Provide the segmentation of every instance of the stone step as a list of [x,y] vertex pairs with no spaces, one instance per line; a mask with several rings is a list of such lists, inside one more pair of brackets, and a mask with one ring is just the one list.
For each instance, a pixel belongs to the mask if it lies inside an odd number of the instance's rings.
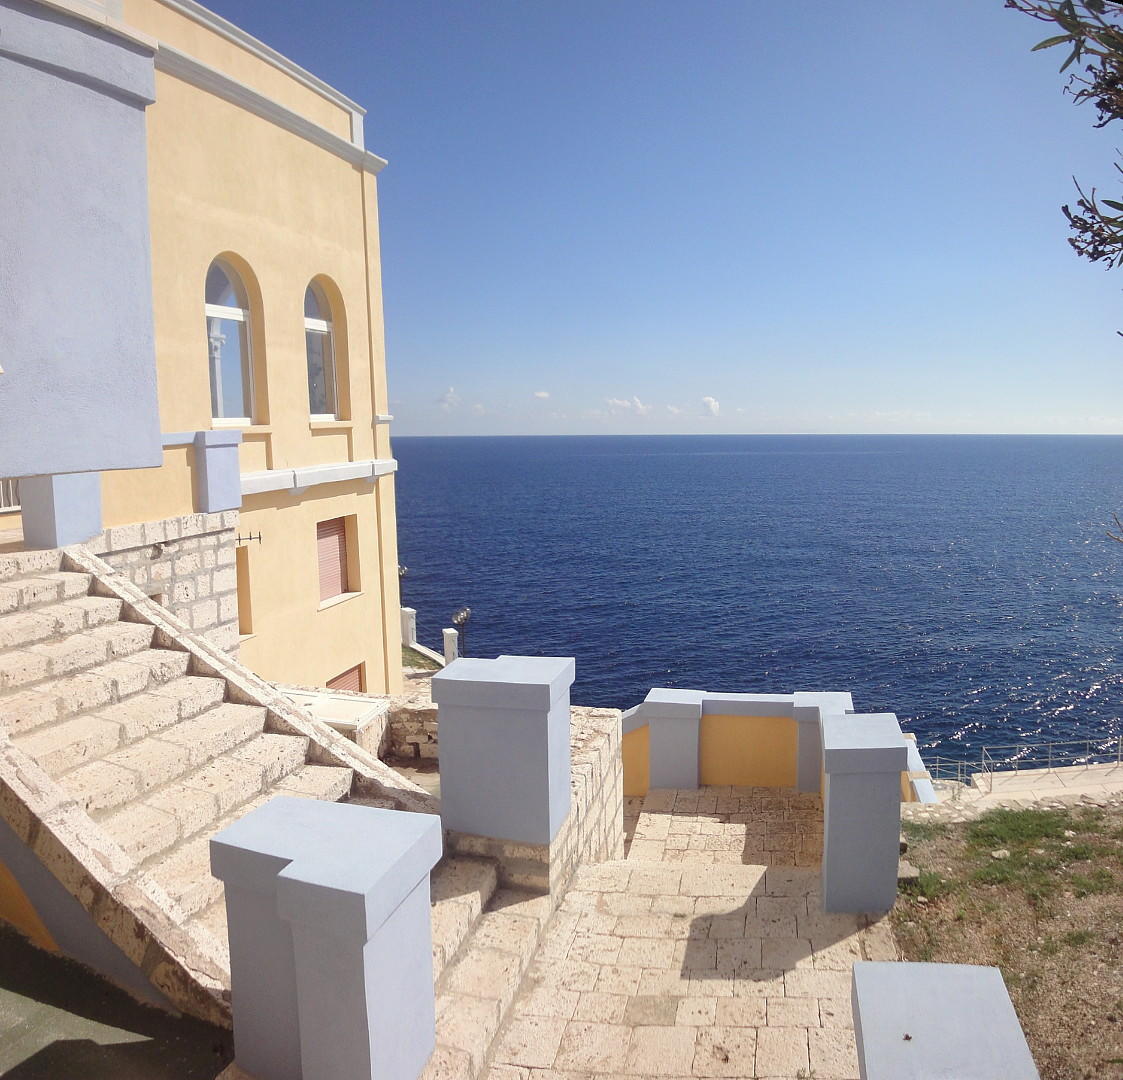
[[87,762],[102,758],[119,747],[121,742],[121,731],[118,725],[94,715],[79,715],[54,724],[38,728],[26,734],[15,734],[12,740],[14,746],[32,758],[52,777],[56,777]]
[[29,610],[58,601],[88,595],[92,579],[89,574],[60,571],[55,571],[29,576],[18,577],[0,582],[0,614],[22,610]]
[[495,864],[489,859],[464,856],[445,856],[435,867],[430,878],[430,895],[432,907],[432,946],[434,983],[438,982],[444,970],[453,959],[495,893],[498,882]]
[[190,657],[188,653],[166,649],[147,649],[122,659],[105,662],[79,674],[59,678],[8,694],[0,693],[0,721],[11,731],[25,732],[43,724],[114,704],[146,690],[156,691],[159,686],[186,676]]
[[[226,756],[236,763],[234,767],[219,765],[220,759],[150,792],[139,800],[97,816],[102,827],[138,862],[144,861],[205,830],[212,835],[214,823],[230,808],[234,799],[260,793],[264,780],[251,767],[254,756],[269,756],[271,770],[296,769],[303,765],[308,745],[301,737],[250,735],[248,740],[234,747]],[[220,706],[219,710],[246,708],[241,706]],[[284,739],[293,746],[281,746],[275,740]]]
[[151,686],[145,691],[97,711],[94,715],[116,723],[121,727],[123,743],[129,743],[184,720],[188,720],[222,703],[226,688],[222,679],[199,676],[183,676],[168,682]]
[[84,596],[25,611],[17,611],[0,617],[0,650],[17,649],[118,621],[123,604],[119,599],[90,596]]
[[71,635],[59,641],[31,645],[26,648],[9,650],[0,654],[0,689],[17,689],[47,678],[55,678],[85,671],[108,660],[128,657],[148,649],[155,629],[149,624],[115,622]]
[[8,583],[15,579],[32,575],[57,572],[62,567],[62,552],[57,549],[42,549],[32,551],[8,552],[0,555],[0,582]]
[[[184,842],[146,867],[146,873],[156,881],[189,916],[215,905],[221,899],[222,885],[210,872],[209,837],[277,794],[337,801],[339,792],[349,790],[351,782],[351,770],[336,767],[305,764],[264,793],[243,803],[197,836]],[[271,738],[296,738],[291,736],[271,736]]]
[[549,896],[511,889],[498,890],[437,986],[436,1050],[421,1080],[431,1080],[453,1074],[471,1077],[478,1076],[487,1060],[491,1044],[499,1031],[528,972],[552,911]]
[[[89,812],[112,809],[189,773],[198,778],[193,786],[223,785],[209,772],[226,753],[262,731],[266,713],[263,707],[221,704],[193,719],[180,722],[59,775],[62,786]],[[256,786],[243,799],[261,789],[261,773],[259,769]],[[218,773],[248,771],[240,768],[219,768]],[[247,776],[238,790],[251,783],[255,777]],[[219,807],[222,813],[234,802]],[[92,717],[105,725],[111,721]]]

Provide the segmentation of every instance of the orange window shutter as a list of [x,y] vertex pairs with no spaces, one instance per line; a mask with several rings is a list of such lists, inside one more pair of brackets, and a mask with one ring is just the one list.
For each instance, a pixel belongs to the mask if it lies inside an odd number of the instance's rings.
[[342,517],[317,523],[317,545],[321,601],[331,598],[347,591],[346,569],[347,558],[345,521]]
[[361,664],[352,668],[329,680],[326,685],[328,689],[362,692]]

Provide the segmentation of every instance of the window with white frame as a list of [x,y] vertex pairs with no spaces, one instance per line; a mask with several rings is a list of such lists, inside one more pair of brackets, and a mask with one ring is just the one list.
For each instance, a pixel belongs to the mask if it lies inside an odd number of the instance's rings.
[[314,282],[307,287],[304,300],[304,323],[306,343],[307,371],[310,415],[313,420],[333,420],[338,417],[333,336],[330,307],[321,288]]
[[230,424],[250,425],[253,419],[252,362],[248,298],[245,288],[237,274],[226,262],[215,259],[208,270],[205,287],[205,309],[212,409],[212,418]]

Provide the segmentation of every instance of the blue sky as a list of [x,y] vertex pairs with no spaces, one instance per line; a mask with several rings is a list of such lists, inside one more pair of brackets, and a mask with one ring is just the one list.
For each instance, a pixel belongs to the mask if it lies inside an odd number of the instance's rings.
[[1071,177],[1112,187],[1113,133],[1092,130],[1093,113],[1062,96],[1061,54],[1028,52],[1049,29],[988,0],[888,4],[875,0],[768,4],[758,0],[395,0],[388,2],[214,0],[215,9],[367,106],[366,145],[391,162],[379,179],[390,392],[396,434],[747,432],[1123,432],[1123,273],[1104,272],[1071,254],[1059,205],[1074,198]]

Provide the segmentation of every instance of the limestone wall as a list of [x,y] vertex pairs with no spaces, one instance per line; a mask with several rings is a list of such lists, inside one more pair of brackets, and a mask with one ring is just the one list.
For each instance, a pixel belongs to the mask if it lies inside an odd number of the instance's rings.
[[236,654],[239,640],[236,560],[237,510],[221,513],[188,515],[110,528],[86,546],[203,637],[222,649]]

